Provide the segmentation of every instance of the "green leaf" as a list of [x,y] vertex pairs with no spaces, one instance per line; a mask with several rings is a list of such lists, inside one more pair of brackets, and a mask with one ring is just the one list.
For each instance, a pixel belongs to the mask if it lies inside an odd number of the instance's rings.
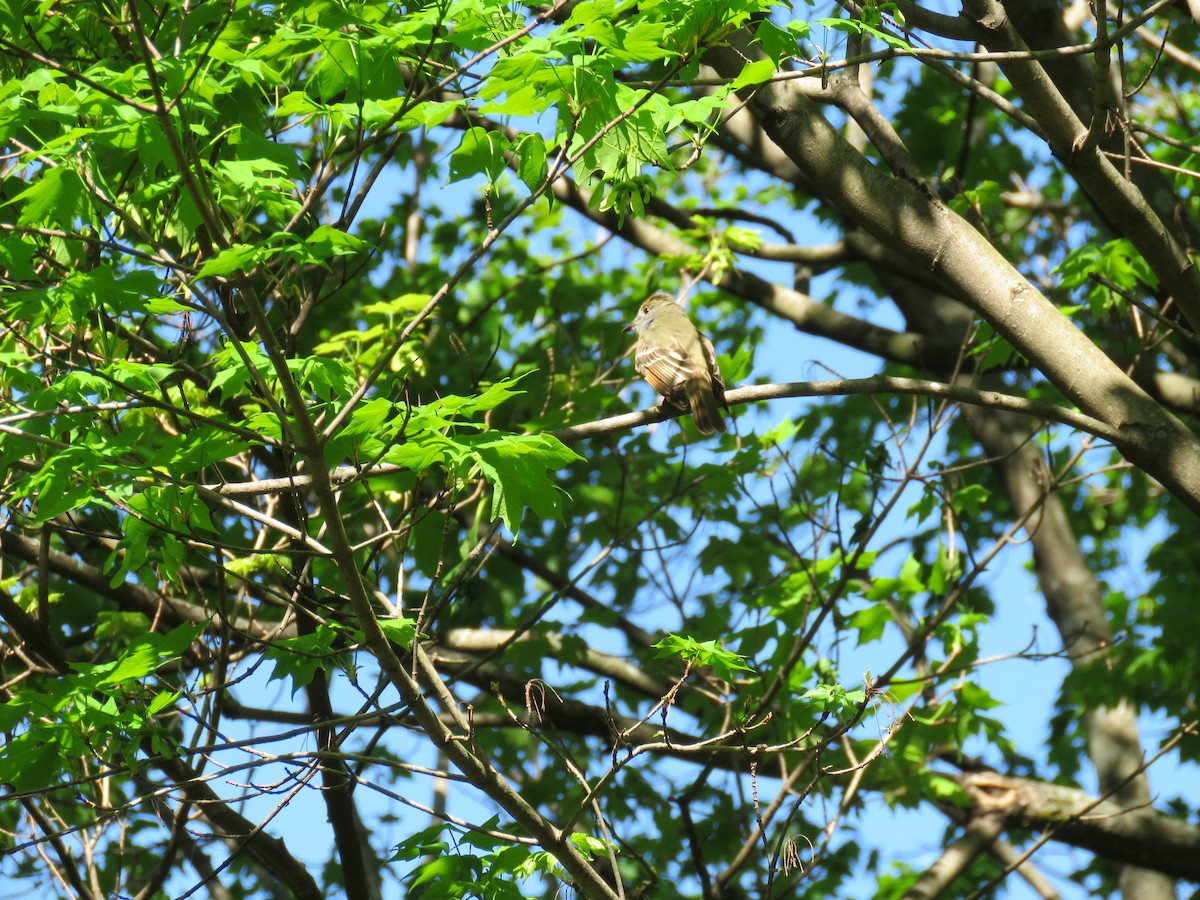
[[738,672],[753,672],[752,668],[746,664],[745,658],[722,647],[715,641],[698,641],[690,637],[668,634],[652,646],[659,651],[656,655],[658,659],[677,657],[696,665],[711,666],[720,678],[726,681],[734,681]]
[[33,791],[43,789],[60,781],[65,762],[60,755],[58,746],[53,742],[40,739],[28,732],[7,741],[0,749],[0,781],[10,784],[15,791]]
[[88,678],[94,689],[100,690],[119,686],[139,679],[154,672],[163,664],[179,658],[204,630],[204,625],[190,624],[179,626],[165,634],[148,633],[133,640],[117,659],[110,663],[94,665],[75,664],[74,667]]
[[154,697],[147,707],[147,713],[152,716],[156,715],[171,707],[182,697],[182,693],[178,691],[160,691]]
[[732,84],[731,89],[735,91],[748,86],[762,83],[768,81],[774,74],[776,70],[776,63],[770,59],[762,59],[747,63]]
[[266,652],[266,657],[275,663],[268,681],[291,680],[292,694],[309,684],[318,670],[327,671],[340,664],[339,657],[341,651],[333,648],[341,641],[345,631],[344,627],[320,623],[311,634],[276,640]]
[[20,225],[40,225],[55,224],[67,228],[72,227],[75,219],[83,210],[85,190],[83,181],[77,172],[67,166],[48,167],[31,186],[18,194],[6,205],[17,205],[20,211],[17,220]]
[[381,618],[377,620],[380,628],[388,639],[406,649],[410,647],[415,639],[417,633],[416,628],[417,624],[416,620],[405,617]]
[[802,698],[815,701],[822,711],[836,713],[847,717],[856,715],[866,698],[866,693],[862,690],[848,691],[840,685],[832,684],[821,684],[805,693]]
[[534,131],[523,135],[514,143],[513,149],[518,158],[517,174],[520,179],[532,192],[542,185],[548,174],[548,157],[546,144],[542,137]]
[[903,563],[898,577],[893,578],[877,577],[872,579],[872,585],[867,595],[869,599],[880,600],[894,593],[907,597],[923,592],[928,588],[921,578],[921,565],[915,556],[910,555]]
[[149,465],[170,472],[175,478],[192,473],[222,461],[234,458],[249,449],[252,445],[248,439],[216,428],[199,427],[166,439],[147,459]]
[[804,23],[791,22],[788,29],[782,28],[769,19],[765,19],[756,25],[754,42],[760,45],[776,68],[786,60],[798,56],[799,48],[797,37],[789,28],[794,25],[800,25]]
[[504,435],[494,431],[481,435],[464,438],[493,488],[493,510],[515,537],[518,533],[522,514],[527,507],[544,519],[560,517],[562,512],[561,498],[566,495],[549,476],[548,472],[583,458],[548,434],[526,435]]
[[850,627],[858,631],[858,646],[880,639],[887,625],[893,623],[892,614],[884,603],[876,603],[852,614],[847,623]]
[[237,272],[247,273],[256,267],[263,254],[262,249],[257,245],[238,243],[219,251],[203,263],[197,274],[198,278],[217,276],[224,276]]
[[647,62],[677,56],[676,52],[668,48],[665,36],[670,25],[666,22],[658,22],[634,18],[631,27],[623,27],[616,31],[614,45],[609,47],[611,57],[618,62]]
[[309,259],[321,260],[358,254],[368,248],[366,242],[342,230],[326,225],[320,225],[303,241],[310,252]]
[[405,467],[417,473],[421,473],[438,466],[453,468],[469,458],[469,452],[467,448],[456,442],[437,434],[415,434],[406,441],[389,447],[383,457],[383,461],[391,464]]
[[581,832],[575,832],[569,835],[569,840],[586,858],[590,860],[608,852],[608,846],[603,840]]
[[457,149],[452,152],[450,159],[450,183],[456,182],[477,175],[484,175],[490,183],[494,183],[506,168],[505,152],[510,149],[508,139],[496,132],[476,126],[468,129],[464,134]]

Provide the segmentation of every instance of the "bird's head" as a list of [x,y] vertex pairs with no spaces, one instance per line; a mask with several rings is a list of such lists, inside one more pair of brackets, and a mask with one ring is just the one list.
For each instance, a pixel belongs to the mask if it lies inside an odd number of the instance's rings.
[[682,309],[669,294],[662,293],[655,293],[642,303],[633,321],[622,329],[627,332],[632,331],[640,334],[662,315],[684,314]]

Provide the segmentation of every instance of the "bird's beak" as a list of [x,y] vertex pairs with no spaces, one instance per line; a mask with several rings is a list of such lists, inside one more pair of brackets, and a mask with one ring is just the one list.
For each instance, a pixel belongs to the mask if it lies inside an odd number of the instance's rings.
[[625,326],[621,330],[624,332],[628,332],[632,331],[634,327],[634,323],[631,322]]

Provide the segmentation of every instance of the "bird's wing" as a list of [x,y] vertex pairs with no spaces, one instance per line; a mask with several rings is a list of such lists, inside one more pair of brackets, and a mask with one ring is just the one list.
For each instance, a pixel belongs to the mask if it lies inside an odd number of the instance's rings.
[[642,340],[638,345],[635,357],[635,366],[637,370],[654,389],[670,403],[684,409],[688,408],[688,402],[683,390],[685,382],[696,375],[695,368],[683,347],[677,341],[667,345],[649,346]]

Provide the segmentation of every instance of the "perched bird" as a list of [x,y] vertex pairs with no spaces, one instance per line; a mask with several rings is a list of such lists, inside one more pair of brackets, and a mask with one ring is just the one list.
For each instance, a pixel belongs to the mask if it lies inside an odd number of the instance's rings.
[[682,308],[668,294],[656,293],[643,302],[634,320],[623,330],[636,332],[638,336],[635,355],[635,366],[638,372],[663,398],[664,402],[683,410],[690,410],[698,428],[703,434],[724,433],[727,429],[720,406],[724,405],[724,384],[711,342],[700,333]]

